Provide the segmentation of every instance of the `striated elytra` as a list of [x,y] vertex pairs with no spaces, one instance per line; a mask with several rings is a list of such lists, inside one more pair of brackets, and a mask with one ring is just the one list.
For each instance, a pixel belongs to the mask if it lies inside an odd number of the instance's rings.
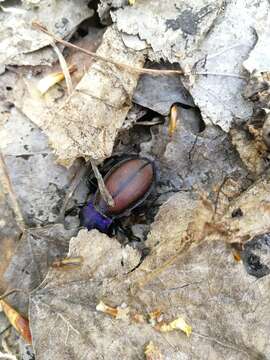
[[115,165],[106,175],[104,179],[105,184],[114,201],[114,206],[108,206],[102,198],[99,191],[95,194],[93,201],[91,201],[81,210],[81,224],[89,229],[97,228],[105,233],[111,224],[113,219],[129,214],[130,211],[139,205],[148,197],[154,186],[156,173],[154,163],[150,160],[146,158],[133,157],[124,160]]

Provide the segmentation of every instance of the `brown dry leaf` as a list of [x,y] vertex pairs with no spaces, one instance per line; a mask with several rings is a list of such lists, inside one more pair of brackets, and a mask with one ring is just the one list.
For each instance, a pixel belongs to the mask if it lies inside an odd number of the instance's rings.
[[[91,157],[97,160],[101,160],[111,155],[116,135],[122,124],[131,105],[131,98],[138,79],[138,74],[133,74],[119,69],[115,66],[97,60],[90,68],[76,87],[72,95],[59,105],[48,99],[41,99],[33,88],[33,83],[25,80],[27,89],[24,97],[17,101],[16,105],[21,108],[23,112],[47,134],[51,145],[54,149],[59,163],[69,167],[77,157],[82,157],[86,158]],[[112,27],[105,32],[102,43],[96,53],[100,55],[115,61],[138,67],[142,67],[144,63],[144,54],[127,49],[123,43],[120,34]]]
[[[241,360],[254,359],[270,350],[267,336],[263,336],[259,344],[255,339],[257,334],[268,327],[269,322],[268,299],[269,277],[263,278],[259,284],[252,281],[242,266],[236,264],[225,244],[223,239],[219,240],[218,234],[206,238],[188,251],[178,254],[168,266],[164,266],[165,255],[159,260],[158,254],[166,253],[166,248],[173,250],[173,244],[177,248],[181,242],[181,237],[189,226],[190,221],[196,223],[189,210],[187,193],[179,193],[171,198],[161,209],[163,216],[158,216],[149,238],[154,249],[139,267],[136,252],[128,247],[122,249],[115,239],[111,239],[95,230],[89,232],[82,230],[77,237],[72,239],[69,256],[83,256],[85,260],[79,271],[68,272],[50,271],[40,289],[31,295],[30,310],[34,346],[39,359],[60,359],[59,355],[76,353],[75,358],[80,359],[87,355],[96,358],[102,357],[107,360],[114,358],[126,359],[141,358],[146,344],[155,339],[155,345],[163,356],[172,360],[177,360],[179,356],[206,359],[212,358],[216,359],[230,356]],[[169,324],[172,319],[177,319],[180,312],[192,320],[192,336],[188,338],[180,331],[172,331],[165,334],[158,331],[147,322],[138,322],[122,319],[120,321],[97,311],[95,306],[101,299],[113,308],[124,302],[130,309],[138,314],[148,314],[156,309],[162,309],[165,324]],[[164,229],[171,229],[171,236],[168,232],[168,242],[163,241],[159,244],[160,233],[158,229],[163,225]],[[138,280],[145,276],[148,280],[138,288],[136,293],[129,291]],[[200,201],[190,199],[194,213]],[[177,202],[183,211],[177,212],[174,206]],[[239,331],[245,335],[238,338]],[[208,213],[211,207],[206,205]]]
[[[270,211],[270,182],[268,172],[266,174],[238,197],[232,201],[227,211],[221,220],[229,230],[227,236],[227,241],[231,243],[239,242],[240,243],[245,242],[257,235],[265,233],[269,231]],[[241,209],[241,216],[237,217],[232,217],[232,214],[235,209]]]
[[64,257],[67,252],[70,237],[77,233],[77,229],[66,230],[62,224],[57,224],[53,225],[50,225],[39,228],[39,227],[27,230],[23,234],[17,247],[16,251],[4,273],[3,279],[10,289],[17,288],[27,291],[24,293],[14,294],[12,298],[12,305],[15,305],[23,311],[26,312],[28,308],[29,297],[26,293],[29,292],[38,286],[44,279],[52,262],[58,257]]
[[259,143],[257,139],[251,141],[250,136],[245,130],[237,128],[238,129],[231,129],[230,134],[232,139],[232,143],[236,148],[240,155],[241,159],[251,173],[258,175],[262,174],[266,168],[267,164],[264,158],[266,155],[266,146],[260,141]]

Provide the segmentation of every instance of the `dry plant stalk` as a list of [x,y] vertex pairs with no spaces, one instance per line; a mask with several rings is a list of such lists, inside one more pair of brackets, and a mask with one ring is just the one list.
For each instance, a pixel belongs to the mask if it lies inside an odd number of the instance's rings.
[[77,256],[79,257],[68,257],[63,259],[55,260],[51,265],[51,267],[56,268],[67,269],[71,269],[75,267],[79,267],[81,266],[83,261],[83,257],[81,256]]
[[[75,49],[84,53],[98,60],[110,63],[124,70],[140,74],[147,74],[155,76],[170,75],[182,75],[185,73],[181,70],[167,70],[149,69],[143,68],[143,69],[132,66],[125,64],[116,62],[110,59],[108,59],[95,53],[73,44],[60,38],[50,31],[45,27],[41,24],[36,21],[32,21],[32,27],[37,30],[41,31],[53,38],[55,42],[58,42],[68,47]],[[202,72],[195,72],[191,74],[197,75],[201,75],[203,76],[208,75],[226,77],[231,77],[246,80],[246,77],[242,76],[238,74],[228,73]],[[130,0],[133,1],[135,0]]]
[[113,199],[110,193],[107,189],[103,179],[94,160],[95,159],[90,159],[93,171],[97,180],[100,193],[103,199],[109,206],[113,207],[115,204]]

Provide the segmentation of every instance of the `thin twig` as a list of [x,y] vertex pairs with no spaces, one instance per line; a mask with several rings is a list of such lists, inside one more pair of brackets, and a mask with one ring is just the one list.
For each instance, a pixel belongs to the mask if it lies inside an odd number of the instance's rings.
[[[0,170],[2,169],[3,174],[2,177],[2,181],[3,187],[6,187],[6,189],[9,195],[12,202],[12,206],[15,216],[18,225],[23,232],[25,228],[25,224],[24,219],[22,215],[18,201],[11,182],[6,164],[3,155],[0,150]],[[0,175],[0,182],[1,180],[1,173]]]
[[0,332],[0,337],[2,335],[11,328],[12,325],[10,323],[5,329]]
[[[35,29],[43,32],[54,39],[55,42],[58,42],[68,47],[75,49],[84,53],[98,60],[113,64],[119,68],[135,73],[144,74],[149,74],[154,76],[171,75],[175,75],[177,74],[184,75],[184,71],[180,70],[156,69],[152,69],[140,68],[129,65],[122,63],[117,62],[111,59],[106,58],[95,53],[73,44],[60,38],[53,33],[48,30],[43,26],[39,23],[33,20],[32,25]],[[238,74],[229,73],[207,72],[194,72],[193,75],[206,75],[217,76],[232,77],[241,79],[246,80],[246,77],[242,76]]]
[[125,70],[135,73],[157,75],[157,76],[162,75],[168,75],[183,74],[183,70],[165,70],[140,68],[129,65],[122,63],[117,62],[111,59],[106,58],[95,53],[75,45],[69,42],[64,40],[48,30],[43,26],[39,23],[33,20],[32,24],[33,28],[42,32],[48,35],[53,38],[55,42],[58,42],[68,47],[75,49],[84,53],[98,60],[106,62],[114,65]]
[[217,191],[217,195],[215,201],[214,208],[214,212],[212,221],[214,222],[215,221],[215,217],[217,212],[218,204],[220,196],[220,194],[228,179],[229,179],[227,175],[226,175],[223,179],[220,186],[219,187]]
[[110,206],[114,206],[114,201],[111,195],[106,187],[103,179],[99,171],[94,159],[90,159],[93,171],[97,180],[100,193],[105,202]]

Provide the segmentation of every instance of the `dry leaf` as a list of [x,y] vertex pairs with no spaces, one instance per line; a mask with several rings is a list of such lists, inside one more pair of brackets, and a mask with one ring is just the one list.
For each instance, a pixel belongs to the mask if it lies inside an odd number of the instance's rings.
[[9,320],[11,324],[27,343],[31,344],[32,343],[32,339],[28,319],[24,318],[21,314],[12,307],[5,301],[4,300],[0,300],[0,304],[2,308],[2,309]]
[[192,327],[186,323],[186,321],[181,317],[178,318],[167,324],[165,323],[158,325],[155,326],[155,328],[161,332],[170,332],[176,330],[180,330],[184,332],[187,336],[190,336],[192,332]]
[[[47,106],[44,99],[38,100],[32,89],[32,84],[28,83],[28,94],[22,99],[17,99],[16,103],[29,118],[41,128],[48,135],[51,146],[55,149],[55,153],[60,163],[68,167],[79,157],[90,158],[101,160],[111,155],[115,138],[124,121],[131,104],[131,100],[138,78],[138,74],[133,74],[101,61],[96,61],[85,74],[74,90],[72,95],[59,105],[55,103]],[[142,67],[144,62],[144,55],[127,49],[123,43],[120,35],[113,27],[109,27],[104,34],[102,43],[96,53],[110,59],[133,66]]]
[[107,305],[102,301],[101,301],[97,304],[96,309],[96,310],[107,314],[118,319],[123,319],[128,317],[129,312],[129,308],[124,304],[120,306],[114,308]]

